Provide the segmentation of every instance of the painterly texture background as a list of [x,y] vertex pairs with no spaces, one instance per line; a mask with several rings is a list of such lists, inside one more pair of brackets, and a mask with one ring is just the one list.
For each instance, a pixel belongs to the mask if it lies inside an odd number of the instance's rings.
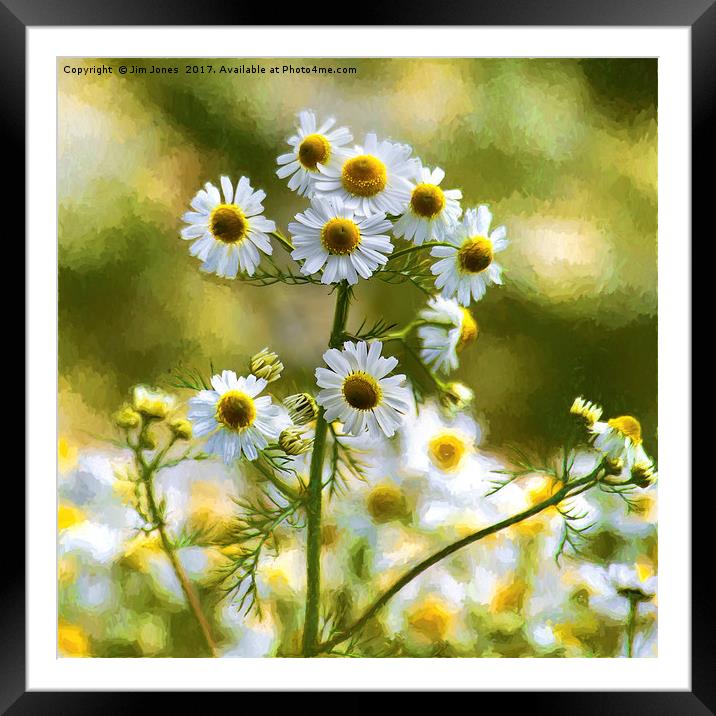
[[[289,376],[301,383],[318,363],[334,304],[322,288],[277,286],[265,291],[201,274],[177,235],[189,200],[205,181],[244,174],[267,192],[266,214],[282,228],[306,204],[275,177],[275,159],[293,128],[295,112],[307,106],[351,126],[357,141],[366,130],[411,144],[424,161],[445,168],[450,186],[462,187],[466,204],[489,203],[497,222],[506,224],[512,244],[504,259],[507,280],[474,308],[482,335],[457,376],[475,389],[479,411],[488,417],[490,443],[559,441],[553,419],[575,395],[585,393],[617,414],[627,409],[640,416],[649,448],[656,442],[657,307],[657,68],[654,60],[349,60],[359,73],[345,76],[168,75],[81,77],[59,73],[59,303],[61,426],[68,432],[98,427],[134,382],[159,382],[177,365],[233,365],[267,344],[292,358],[286,362]],[[413,314],[425,297],[373,282],[359,286],[358,296],[365,315],[382,315],[387,305],[397,320]],[[143,63],[183,65],[180,60]]]
[[[182,214],[203,182],[245,175],[267,192],[266,215],[283,228],[306,203],[275,176],[275,161],[293,130],[296,111],[309,107],[350,127],[358,143],[367,130],[411,145],[425,163],[447,171],[446,186],[462,188],[465,206],[488,203],[498,224],[506,224],[511,245],[502,256],[506,285],[492,288],[473,310],[481,331],[477,342],[463,358],[457,378],[473,388],[485,448],[498,452],[511,445],[548,451],[561,443],[568,405],[580,393],[603,404],[612,415],[630,412],[641,419],[647,451],[656,455],[657,377],[657,66],[656,60],[563,59],[352,59],[339,62],[358,68],[355,75],[120,75],[79,77],[62,72],[64,64],[92,66],[96,61],[58,61],[59,121],[58,193],[59,209],[59,429],[66,453],[92,448],[111,430],[110,415],[136,382],[167,386],[179,366],[243,368],[249,356],[267,344],[285,359],[287,385],[306,387],[325,347],[334,305],[327,289],[318,286],[257,288],[203,274],[179,237]],[[359,315],[405,321],[425,303],[422,293],[373,281],[358,285]],[[106,65],[185,66],[183,60],[101,60]],[[334,65],[336,61],[292,60],[293,65]],[[254,64],[278,64],[270,60],[250,60]]]

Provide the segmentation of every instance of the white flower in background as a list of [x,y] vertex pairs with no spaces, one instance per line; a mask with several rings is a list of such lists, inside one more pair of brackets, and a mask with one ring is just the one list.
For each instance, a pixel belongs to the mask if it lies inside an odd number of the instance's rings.
[[465,466],[467,459],[473,455],[481,437],[481,429],[473,418],[466,414],[459,413],[452,419],[446,419],[432,402],[428,402],[408,417],[403,434],[403,453],[406,467],[410,470],[421,472],[435,471],[454,476]]
[[359,276],[368,279],[378,267],[387,263],[387,255],[394,250],[387,233],[392,226],[383,213],[377,213],[370,216],[359,216],[338,197],[324,198],[314,197],[310,209],[296,215],[296,221],[289,224],[288,229],[292,236],[295,249],[290,256],[298,261],[304,260],[300,271],[307,276],[323,269],[321,282],[328,285],[345,279],[350,284],[357,284]]
[[369,216],[378,212],[397,215],[404,212],[409,202],[411,189],[410,178],[414,176],[418,166],[416,158],[411,158],[412,149],[409,145],[395,143],[385,140],[379,142],[375,134],[368,133],[363,146],[356,146],[338,167],[329,166],[321,168],[322,177],[316,180],[315,185],[316,192],[322,195],[339,197],[358,214]]
[[[402,431],[402,446],[403,464],[411,483],[419,482],[421,486],[417,489],[416,520],[422,529],[473,530],[497,521],[503,517],[500,504],[486,496],[492,486],[492,481],[501,477],[494,471],[503,469],[504,465],[493,457],[480,453],[477,449],[481,435],[480,427],[469,415],[459,414],[447,421],[435,405],[428,403],[420,408],[418,413],[409,416]],[[505,495],[519,489],[508,485]]]
[[495,255],[507,247],[506,230],[504,226],[497,227],[493,232],[489,233],[492,216],[486,204],[475,209],[470,209],[466,211],[462,221],[453,232],[446,236],[446,241],[455,246],[435,246],[431,251],[431,255],[440,259],[431,268],[432,273],[437,276],[435,285],[446,299],[455,296],[461,305],[468,306],[472,299],[479,300],[484,296],[489,283],[502,284],[502,268],[494,261]]
[[346,127],[333,128],[336,119],[330,117],[318,127],[315,113],[309,110],[298,112],[299,125],[296,134],[290,137],[287,141],[292,148],[290,152],[279,156],[276,162],[280,165],[275,174],[282,179],[289,177],[288,188],[303,196],[311,197],[314,192],[314,183],[321,175],[321,169],[328,166],[340,167],[341,162],[347,155],[346,151],[339,149],[353,140],[352,135]]
[[406,378],[403,374],[386,377],[398,364],[397,358],[381,358],[382,342],[376,341],[369,345],[364,341],[356,343],[346,341],[343,350],[329,349],[322,357],[330,369],[320,367],[316,369],[317,385],[323,389],[316,398],[317,402],[324,407],[326,420],[330,422],[338,419],[343,423],[345,433],[357,436],[367,431],[371,436],[378,437],[383,433],[390,438],[401,424],[411,404],[411,393],[404,385]]
[[575,588],[585,588],[587,592],[589,609],[595,612],[620,621],[627,618],[629,609],[629,599],[632,597],[638,601],[643,602],[641,606],[644,614],[654,611],[656,607],[652,600],[657,591],[658,579],[654,574],[653,568],[648,563],[624,564],[613,564],[607,568],[587,562],[574,569],[564,571],[561,576],[563,586]]
[[288,422],[280,407],[273,405],[270,396],[257,397],[267,385],[267,381],[254,376],[238,377],[234,371],[226,370],[222,374],[213,376],[211,380],[213,390],[201,390],[196,397],[190,399],[188,415],[197,437],[210,435],[206,447],[207,451],[221,456],[227,464],[243,456],[254,461],[270,441],[275,441]]
[[432,173],[427,167],[420,167],[418,173],[418,182],[411,185],[410,199],[405,213],[399,218],[394,227],[394,236],[414,241],[417,246],[432,239],[442,242],[448,233],[456,229],[462,210],[459,202],[462,198],[462,192],[458,190],[444,190],[439,187],[446,173],[438,167]]
[[267,234],[276,230],[275,222],[264,218],[262,202],[266,195],[263,190],[254,191],[247,177],[241,177],[234,192],[233,184],[228,177],[222,176],[221,181],[224,197],[223,203],[219,189],[209,182],[199,191],[191,202],[194,211],[185,213],[182,218],[190,225],[181,230],[181,237],[186,240],[197,240],[190,246],[190,254],[204,262],[200,269],[227,278],[235,278],[239,269],[252,277],[260,261],[259,250],[271,256],[273,249]]
[[423,345],[420,354],[423,361],[434,369],[448,374],[459,367],[458,353],[468,345],[476,340],[478,333],[478,326],[469,310],[461,306],[453,299],[448,299],[438,296],[428,300],[428,307],[420,312],[420,318],[430,324],[421,326],[417,331]]
[[474,635],[465,622],[465,611],[472,601],[468,594],[469,579],[460,582],[442,565],[437,565],[413,580],[391,599],[381,617],[389,633],[403,634],[405,639],[415,647],[433,647],[442,642],[466,645],[474,639]]
[[626,564],[610,564],[608,572],[609,578],[617,591],[622,596],[639,601],[647,601],[653,598],[657,592],[658,579],[651,565],[646,563],[636,563],[632,565]]
[[610,419],[605,422],[597,421],[589,428],[594,436],[594,447],[601,452],[611,461],[631,471],[636,465],[640,471],[652,464],[642,445],[641,423],[633,416],[625,415]]

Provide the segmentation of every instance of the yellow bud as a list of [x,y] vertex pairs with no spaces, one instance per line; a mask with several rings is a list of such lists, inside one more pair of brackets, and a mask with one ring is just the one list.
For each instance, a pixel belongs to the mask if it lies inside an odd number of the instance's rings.
[[141,415],[130,406],[126,405],[115,414],[114,419],[116,425],[121,428],[126,429],[132,429],[138,427],[141,421]]
[[182,418],[171,421],[170,428],[175,437],[180,440],[189,440],[192,436],[192,425],[189,420]]
[[133,403],[134,409],[146,417],[153,419],[164,419],[173,410],[175,403],[175,398],[159,390],[151,389],[146,386],[138,385],[133,389]]

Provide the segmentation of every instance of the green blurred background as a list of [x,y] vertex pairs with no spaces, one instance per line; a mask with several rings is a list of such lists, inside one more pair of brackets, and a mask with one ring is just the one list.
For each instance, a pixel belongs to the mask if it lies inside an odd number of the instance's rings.
[[[190,200],[204,182],[245,175],[267,192],[266,215],[283,228],[307,204],[275,176],[275,156],[286,151],[285,139],[293,133],[296,112],[304,108],[335,116],[361,142],[366,131],[411,144],[424,162],[446,170],[445,187],[463,189],[463,206],[488,203],[498,224],[506,224],[511,245],[501,258],[506,270],[505,287],[494,287],[472,308],[481,329],[477,343],[464,353],[458,378],[475,389],[477,415],[486,429],[486,444],[496,449],[509,443],[548,449],[560,441],[567,408],[578,393],[603,403],[609,416],[629,411],[642,421],[647,452],[656,454],[657,358],[657,60],[439,59],[291,60],[293,66],[355,66],[353,75],[186,75],[182,69],[198,60],[101,60],[108,65],[178,66],[181,74],[79,76],[63,73],[63,66],[92,66],[101,61],[62,59],[58,63],[59,105],[59,327],[60,431],[78,444],[109,431],[108,417],[137,381],[167,386],[178,366],[230,368],[244,373],[247,357],[267,344],[282,355],[287,370],[282,392],[309,386],[327,341],[334,301],[327,288],[313,286],[256,288],[202,273],[178,234]],[[375,280],[359,284],[349,326],[354,327],[364,317],[406,322],[424,304],[424,294],[407,286],[391,286]],[[286,60],[246,60],[245,64],[282,65]],[[205,64],[237,64],[241,61],[201,60]]]

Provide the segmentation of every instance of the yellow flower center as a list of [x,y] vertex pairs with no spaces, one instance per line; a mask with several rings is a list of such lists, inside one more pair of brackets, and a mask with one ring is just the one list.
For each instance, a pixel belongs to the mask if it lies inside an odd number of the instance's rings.
[[343,395],[347,403],[357,410],[371,410],[379,404],[382,396],[382,392],[376,380],[365,372],[360,371],[351,374],[346,377],[343,383],[342,390]]
[[467,446],[463,440],[455,434],[450,432],[442,432],[433,437],[429,442],[428,447],[428,455],[432,463],[441,470],[447,472],[453,471],[459,466],[467,451]]
[[387,184],[387,171],[384,163],[372,155],[360,155],[346,161],[343,166],[341,180],[344,187],[351,194],[364,197],[371,197],[384,190]]
[[312,134],[305,137],[301,143],[298,150],[298,158],[303,167],[312,171],[316,171],[318,163],[325,164],[330,155],[330,145],[327,139],[323,135],[317,134]]
[[412,193],[410,203],[413,213],[423,218],[433,218],[441,212],[445,205],[445,198],[441,189],[435,185],[425,183],[421,183],[415,187]]
[[217,403],[216,419],[226,427],[232,430],[242,430],[252,425],[256,417],[256,411],[255,404],[252,398],[243,392],[236,390],[232,390],[224,394]]
[[474,236],[465,241],[458,252],[458,260],[460,268],[467,273],[480,273],[490,266],[494,257],[492,242],[488,238],[481,236]]
[[641,426],[638,420],[632,416],[625,415],[613,418],[608,421],[608,425],[619,432],[625,437],[628,437],[634,445],[639,445],[642,441]]
[[81,509],[72,505],[61,503],[58,508],[58,528],[60,531],[81,523],[86,520],[86,516]]
[[491,600],[489,607],[492,613],[500,613],[508,611],[519,612],[522,608],[528,585],[525,581],[519,578],[515,578],[514,581],[507,581],[497,588]]
[[381,523],[388,522],[402,517],[405,513],[405,501],[401,490],[395,486],[391,485],[378,485],[369,494],[367,498],[367,508],[369,513],[376,523]]
[[462,314],[463,318],[459,340],[457,346],[457,351],[460,351],[470,344],[475,341],[478,335],[478,326],[470,311],[461,307]]
[[74,625],[63,623],[58,624],[58,649],[61,655],[67,657],[86,657],[90,655],[89,642],[87,637],[80,627]]
[[654,571],[653,567],[649,564],[641,562],[636,562],[635,567],[637,577],[642,584],[648,579],[654,576]]
[[453,616],[444,603],[438,599],[432,598],[427,600],[421,605],[416,608],[408,617],[408,622],[411,627],[423,636],[432,641],[439,641],[444,639],[450,625]]
[[321,241],[325,249],[334,255],[343,255],[352,253],[360,243],[361,239],[359,228],[353,221],[343,218],[334,218],[327,222],[324,226],[321,232]]
[[211,213],[209,224],[212,235],[218,240],[228,244],[237,243],[246,237],[248,229],[248,222],[243,212],[237,205],[231,204],[219,204]]

